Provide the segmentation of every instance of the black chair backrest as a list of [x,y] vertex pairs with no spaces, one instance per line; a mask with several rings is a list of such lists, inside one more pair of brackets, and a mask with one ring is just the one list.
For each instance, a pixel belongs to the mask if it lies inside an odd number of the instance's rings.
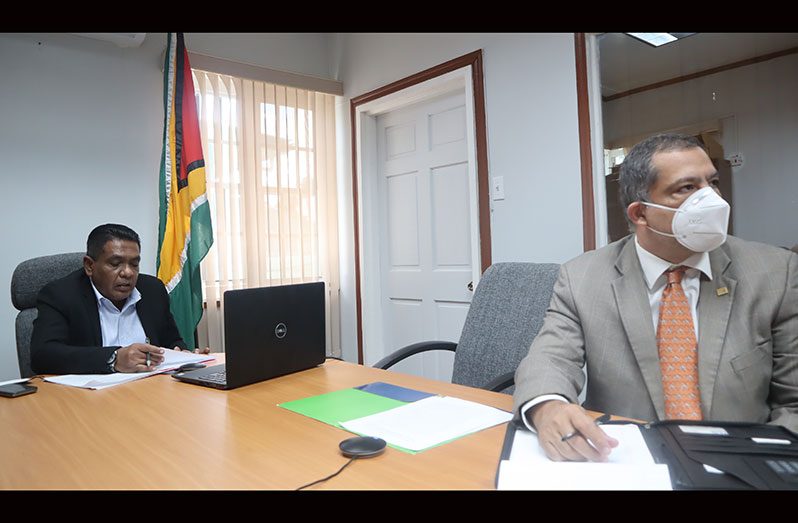
[[48,283],[64,276],[82,267],[85,253],[65,253],[29,259],[19,264],[14,271],[11,282],[11,296],[13,305],[20,311],[16,318],[16,340],[20,374],[21,377],[29,377],[34,374],[31,368],[30,345],[33,323],[37,315],[36,302],[39,291]]
[[559,264],[513,263],[496,263],[486,270],[478,285],[467,316],[456,351],[452,382],[481,388],[499,375],[514,372],[541,328],[551,297],[554,283],[559,272]]

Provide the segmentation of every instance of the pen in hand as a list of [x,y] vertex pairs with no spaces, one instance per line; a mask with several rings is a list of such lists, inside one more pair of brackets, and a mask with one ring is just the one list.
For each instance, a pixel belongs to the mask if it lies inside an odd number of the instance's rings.
[[[611,415],[606,413],[593,420],[596,425],[600,425],[610,420]],[[576,431],[573,431],[561,437],[561,441],[565,442],[566,441],[576,436],[580,432]]]

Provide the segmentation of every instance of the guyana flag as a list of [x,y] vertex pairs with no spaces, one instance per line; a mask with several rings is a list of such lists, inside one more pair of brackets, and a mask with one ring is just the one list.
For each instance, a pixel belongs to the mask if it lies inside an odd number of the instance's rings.
[[209,205],[206,194],[206,179],[192,75],[182,33],[169,33],[164,68],[164,126],[159,189],[160,202],[159,241],[157,264],[157,276],[165,285],[169,294],[171,310],[183,339],[191,350],[195,347],[194,331],[202,315],[202,297],[200,264],[213,242]]

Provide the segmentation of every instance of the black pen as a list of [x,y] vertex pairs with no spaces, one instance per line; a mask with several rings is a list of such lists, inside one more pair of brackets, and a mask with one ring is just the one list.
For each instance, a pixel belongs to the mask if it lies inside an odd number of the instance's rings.
[[[594,420],[595,425],[600,425],[610,420],[612,415],[605,413]],[[566,441],[574,437],[578,434],[578,431],[574,431],[561,437],[561,441]]]

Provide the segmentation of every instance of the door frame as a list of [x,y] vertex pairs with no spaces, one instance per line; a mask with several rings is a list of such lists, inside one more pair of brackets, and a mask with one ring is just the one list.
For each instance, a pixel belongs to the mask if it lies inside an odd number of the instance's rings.
[[[375,241],[376,228],[364,229],[362,217],[371,216],[362,203],[374,201],[373,184],[364,183],[359,173],[375,172],[377,159],[375,137],[377,113],[398,109],[464,87],[467,118],[472,126],[469,137],[474,146],[469,148],[469,163],[476,168],[476,196],[478,220],[479,269],[473,265],[476,286],[479,275],[491,265],[490,209],[486,122],[483,77],[482,50],[480,49],[386,85],[351,99],[350,112],[352,159],[353,222],[354,232],[358,362],[364,364],[363,342],[364,338],[364,302],[370,326],[367,333],[370,338],[382,332],[382,318],[380,305],[381,287],[379,283],[379,243]],[[364,282],[375,282],[368,288]]]
[[608,229],[604,164],[603,128],[599,46],[596,33],[574,33],[578,121],[579,133],[583,222],[583,250],[588,251],[607,245],[608,241]]

